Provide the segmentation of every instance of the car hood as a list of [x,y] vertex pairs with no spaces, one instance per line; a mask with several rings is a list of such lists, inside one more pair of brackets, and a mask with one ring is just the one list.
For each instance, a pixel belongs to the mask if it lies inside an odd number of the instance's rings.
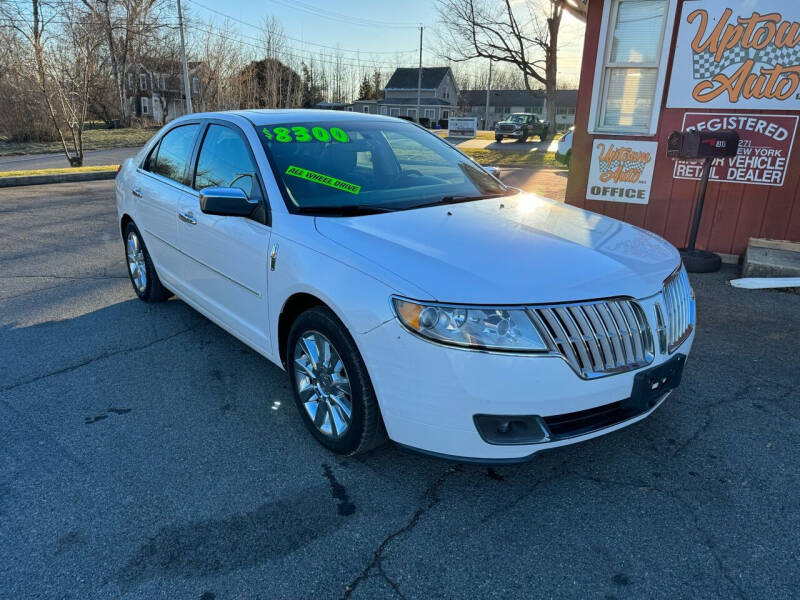
[[496,123],[497,126],[504,125],[508,125],[521,126],[524,124],[520,123],[516,123],[511,121],[501,121]]
[[390,271],[429,293],[431,299],[443,302],[481,304],[518,304],[553,303],[622,296],[641,298],[660,292],[664,279],[680,264],[676,248],[658,236],[628,224],[531,194],[520,194],[516,196],[349,218],[316,217],[316,227],[320,234]]

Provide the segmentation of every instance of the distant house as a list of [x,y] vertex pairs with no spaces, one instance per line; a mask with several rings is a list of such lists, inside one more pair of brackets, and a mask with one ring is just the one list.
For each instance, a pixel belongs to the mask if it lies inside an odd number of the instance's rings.
[[447,119],[457,111],[458,89],[452,71],[449,67],[427,67],[422,69],[421,89],[419,90],[421,115],[417,115],[417,103],[419,70],[415,68],[397,68],[384,88],[384,97],[380,100],[356,100],[353,104],[353,111],[374,114],[409,117],[417,121],[419,117],[427,119],[432,123],[443,119]]
[[[506,119],[510,114],[519,112],[532,113],[544,120],[546,113],[546,98],[543,90],[490,90],[488,123],[483,123],[486,115],[486,90],[463,90],[459,96],[459,103],[460,114],[477,117],[479,125],[485,129],[491,129],[499,121]],[[567,129],[574,124],[575,110],[577,99],[577,90],[558,90],[556,94],[556,129],[561,130]]]
[[[184,85],[181,64],[176,61],[154,61],[137,64],[127,70],[125,84],[131,114],[146,122],[161,125],[185,113]],[[191,92],[193,103],[200,104],[206,91],[205,62],[189,62],[188,67]]]
[[353,108],[353,104],[338,102],[327,102],[323,101],[316,104],[314,108],[322,110],[330,110],[345,111],[352,112]]

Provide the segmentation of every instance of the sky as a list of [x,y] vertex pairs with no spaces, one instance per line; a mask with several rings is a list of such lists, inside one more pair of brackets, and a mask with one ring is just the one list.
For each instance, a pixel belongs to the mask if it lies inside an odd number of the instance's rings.
[[[186,9],[196,18],[221,22],[225,19],[220,12],[236,20],[259,26],[268,15],[273,15],[283,24],[285,35],[296,39],[287,41],[295,49],[333,51],[310,45],[317,44],[340,48],[348,59],[356,60],[377,59],[387,69],[400,61],[407,67],[418,63],[419,25],[423,24],[423,62],[425,66],[435,66],[445,62],[436,54],[437,44],[435,29],[439,18],[434,0],[338,0],[334,2],[323,0],[182,0]],[[562,23],[559,53],[559,78],[577,81],[583,37],[581,24],[565,13]],[[234,26],[244,35],[258,35],[255,29],[240,22],[233,22]]]

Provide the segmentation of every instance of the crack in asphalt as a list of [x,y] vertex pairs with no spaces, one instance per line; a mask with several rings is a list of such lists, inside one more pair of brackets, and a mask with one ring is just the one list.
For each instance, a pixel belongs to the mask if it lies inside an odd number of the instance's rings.
[[4,386],[1,391],[5,392],[58,375],[74,371],[89,365],[95,362],[121,354],[146,349],[156,344],[167,341],[184,334],[198,329],[210,322],[204,320],[197,324],[186,328],[172,334],[158,338],[142,345],[105,352],[93,357],[72,365],[65,367],[31,378],[23,380]]
[[672,454],[672,458],[674,458],[694,442],[711,427],[715,420],[712,410],[724,405],[740,401],[746,399],[745,395],[751,390],[754,384],[748,382],[737,392],[728,397],[713,403],[702,405],[702,409],[704,414],[704,421],[684,442],[677,446],[675,450]]
[[375,551],[371,560],[358,576],[346,585],[342,600],[349,598],[363,581],[373,576],[370,571],[376,570],[379,576],[383,578],[392,588],[396,595],[403,600],[405,597],[398,585],[385,571],[382,564],[385,552],[390,544],[396,539],[412,531],[418,524],[422,516],[438,505],[441,501],[439,490],[449,477],[463,469],[461,465],[449,466],[428,488],[423,496],[427,501],[423,506],[419,506],[405,525],[391,533],[382,540]]
[[700,519],[694,506],[684,498],[680,496],[677,492],[691,493],[692,490],[683,489],[669,490],[641,482],[623,481],[603,478],[571,470],[570,474],[576,477],[596,484],[636,489],[640,491],[653,491],[677,502],[683,506],[690,517],[695,530],[700,534],[698,541],[707,548],[717,565],[719,571],[736,591],[738,597],[744,600],[748,597],[730,572],[723,559],[712,541],[709,534],[701,525]]

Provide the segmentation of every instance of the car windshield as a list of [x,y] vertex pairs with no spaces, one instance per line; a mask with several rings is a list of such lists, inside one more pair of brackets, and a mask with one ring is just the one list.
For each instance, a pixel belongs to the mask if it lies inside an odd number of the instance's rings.
[[523,114],[513,114],[508,120],[513,123],[524,123],[527,117],[527,115]]
[[443,140],[413,124],[398,120],[368,120],[316,121],[305,123],[300,119],[289,123],[273,125],[257,125],[256,129],[275,174],[285,191],[291,210],[313,214],[354,214],[408,209],[435,204],[457,202],[508,194],[513,192]]

